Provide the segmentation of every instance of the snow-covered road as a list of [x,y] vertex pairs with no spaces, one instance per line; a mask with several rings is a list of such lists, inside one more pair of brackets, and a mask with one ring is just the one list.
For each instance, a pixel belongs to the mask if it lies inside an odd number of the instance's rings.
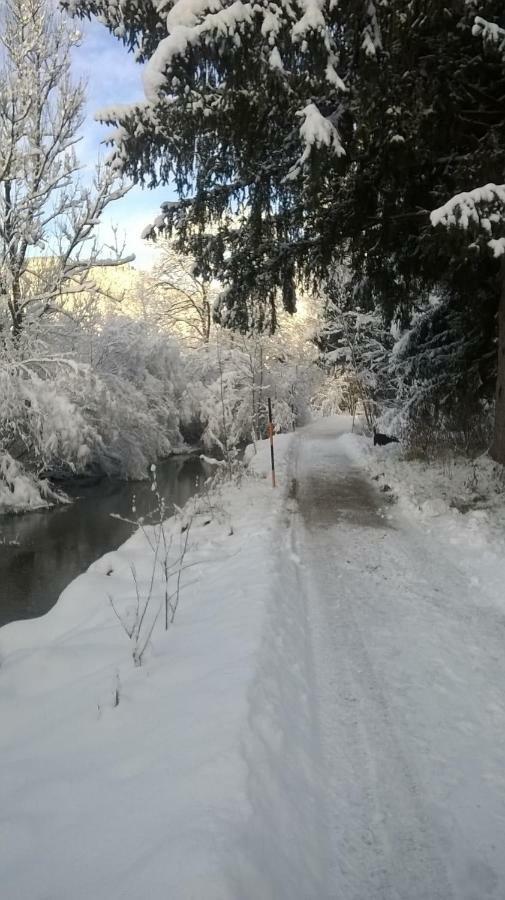
[[[195,499],[165,526],[165,558],[153,556],[153,531],[139,531],[115,553],[106,554],[75,580],[45,617],[0,628],[0,858],[1,900],[270,900],[505,900],[505,603],[499,587],[503,564],[491,551],[452,546],[439,524],[431,530],[402,516],[367,475],[358,453],[369,443],[349,434],[348,418],[323,419],[296,434],[277,437],[278,489],[270,487],[268,441],[258,442],[248,476]],[[176,619],[166,631],[159,616],[165,594],[162,559],[186,561]],[[140,596],[154,622],[141,667],[134,665],[126,624],[137,621]]]
[[[436,543],[434,538],[394,515],[385,516],[383,499],[356,464],[345,436],[340,438],[335,420],[323,420],[300,433],[293,442],[289,472],[287,551],[278,557],[279,584],[292,586],[297,613],[284,612],[288,619],[301,620],[308,634],[297,639],[298,659],[291,664],[302,669],[310,714],[305,723],[312,731],[312,765],[320,785],[313,786],[314,830],[328,839],[319,843],[328,865],[319,869],[322,880],[309,896],[351,900],[479,900],[505,897],[505,617],[498,606],[462,574],[450,548]],[[297,897],[309,897],[302,887]]]

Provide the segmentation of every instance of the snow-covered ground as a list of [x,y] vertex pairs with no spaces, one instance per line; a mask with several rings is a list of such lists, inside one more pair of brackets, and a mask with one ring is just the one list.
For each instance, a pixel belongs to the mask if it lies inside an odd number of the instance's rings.
[[357,434],[347,434],[343,439],[349,450],[366,469],[384,496],[384,502],[393,508],[386,514],[391,515],[399,510],[403,519],[420,526],[425,534],[430,534],[446,546],[454,549],[453,558],[468,571],[474,585],[493,582],[498,596],[505,574],[505,470],[486,454],[471,460],[465,457],[449,457],[444,460],[425,461],[409,459],[401,445],[393,444],[375,448],[370,438]]
[[[0,862],[4,900],[60,900],[135,898],[218,898],[262,895],[255,888],[249,823],[258,794],[248,760],[253,738],[261,743],[262,689],[260,658],[268,603],[278,559],[272,549],[281,541],[276,516],[282,505],[282,487],[274,492],[268,480],[260,475],[244,479],[240,489],[224,486],[220,495],[187,505],[185,515],[167,524],[168,561],[179,558],[188,533],[180,530],[192,516],[178,609],[174,622],[165,632],[162,610],[140,668],[133,665],[133,646],[114,612],[110,599],[128,626],[134,622],[137,599],[132,563],[143,600],[149,593],[154,554],[141,531],[115,553],[107,554],[67,588],[54,608],[44,618],[5,626],[0,632]],[[149,618],[163,600],[164,580],[160,569],[141,634],[148,636]],[[290,441],[290,436],[277,439],[278,472],[282,482],[282,456]],[[260,455],[265,471],[269,464],[268,447]],[[267,840],[268,853],[276,846],[272,835]],[[175,590],[178,569],[169,586]],[[267,838],[259,829],[258,842]]]
[[[481,900],[505,897],[505,691],[503,559],[499,554],[499,519],[493,519],[495,542],[489,548],[450,543],[465,534],[433,517],[387,502],[388,492],[363,473],[373,463],[365,439],[348,434],[349,421],[340,418],[322,420],[296,434],[277,437],[278,488],[269,485],[269,444],[262,442],[241,485],[222,486],[219,494],[195,499],[165,530],[167,551],[159,549],[151,602],[140,627],[139,618],[152,580],[154,531],[139,532],[115,553],[107,554],[67,588],[54,609],[42,619],[8,625],[0,631],[0,867],[5,900],[132,900],[144,895],[151,900],[376,900]],[[169,593],[173,595],[182,566],[180,600],[174,622],[164,631],[164,558],[172,564]],[[141,652],[160,603],[162,608],[139,667],[134,664],[133,651]],[[140,639],[127,637],[136,621]]]

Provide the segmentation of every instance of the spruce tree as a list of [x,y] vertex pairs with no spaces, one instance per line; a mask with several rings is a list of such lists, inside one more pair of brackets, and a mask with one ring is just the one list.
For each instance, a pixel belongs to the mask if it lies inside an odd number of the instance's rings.
[[222,321],[241,329],[276,327],[275,299],[280,293],[286,310],[295,309],[297,283],[320,281],[337,260],[351,259],[356,303],[381,306],[387,319],[409,317],[412,307],[436,286],[456,307],[474,309],[489,319],[497,311],[499,262],[479,252],[461,253],[462,241],[454,231],[433,229],[429,213],[450,197],[472,186],[503,181],[505,108],[505,75],[500,54],[474,33],[479,17],[496,36],[495,24],[504,25],[501,0],[370,0],[249,2],[220,0],[158,4],[129,0],[62,0],[64,7],[80,15],[96,15],[144,64],[145,101],[105,113],[104,119],[115,126],[114,151],[117,165],[137,182],[175,186],[180,200],[166,203],[150,232],[175,233],[180,249],[193,255],[204,278],[218,277],[225,287],[219,312]]
[[295,282],[321,272],[327,252],[321,253],[320,226],[323,198],[337,196],[340,179],[349,166],[342,142],[342,132],[353,133],[346,100],[348,92],[338,72],[348,67],[339,9],[305,2],[205,3],[198,6],[178,2],[156,13],[152,5],[127,0],[120,5],[104,0],[65,0],[67,9],[100,16],[146,66],[144,73],[146,101],[107,114],[108,120],[118,128],[114,152],[123,171],[141,183],[175,185],[181,202],[166,204],[153,230],[175,230],[181,248],[194,256],[204,277],[218,277],[226,288],[221,310],[222,319],[240,328],[275,326],[275,298],[280,293],[287,311],[295,308]]
[[499,0],[482,4],[457,0],[442,5],[438,0],[394,0],[376,5],[370,0],[342,0],[338,4],[298,2],[229,3],[224,0],[187,5],[183,0],[162,7],[130,0],[63,0],[63,6],[82,15],[98,15],[144,65],[146,101],[107,112],[106,119],[116,126],[115,154],[121,169],[140,183],[175,185],[181,202],[167,202],[152,231],[175,229],[181,248],[194,254],[203,275],[218,277],[228,288],[222,311],[238,328],[275,322],[274,297],[280,289],[286,309],[295,307],[295,279],[319,277],[337,257],[350,251],[363,294],[382,302],[390,316],[408,308],[413,297],[441,277],[454,284],[456,292],[482,284],[482,273],[469,268],[459,277],[452,242],[442,242],[432,234],[428,213],[441,202],[487,171],[489,180],[496,180],[502,165],[503,94],[505,82],[500,62],[492,59],[471,33],[476,13],[484,4],[487,14],[500,11]]

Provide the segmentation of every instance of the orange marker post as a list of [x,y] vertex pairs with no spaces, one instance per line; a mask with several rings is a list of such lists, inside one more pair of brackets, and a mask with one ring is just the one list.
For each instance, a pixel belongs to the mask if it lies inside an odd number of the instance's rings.
[[268,413],[269,417],[268,430],[268,434],[270,439],[271,461],[272,483],[272,487],[276,488],[275,472],[274,449],[273,441],[274,427],[272,415],[272,409],[271,398],[268,398]]

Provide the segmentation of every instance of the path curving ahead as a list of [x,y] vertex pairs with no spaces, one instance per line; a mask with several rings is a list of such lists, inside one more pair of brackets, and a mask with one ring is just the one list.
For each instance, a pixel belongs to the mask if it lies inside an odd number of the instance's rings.
[[[383,498],[354,461],[336,420],[323,420],[297,434],[293,443],[283,521],[288,537],[277,561],[279,584],[291,586],[284,602],[284,620],[277,623],[278,635],[290,635],[295,618],[303,630],[291,668],[303,671],[301,694],[306,695],[304,729],[312,729],[314,773],[319,784],[312,794],[317,807],[312,813],[322,859],[315,866],[319,880],[291,892],[291,897],[353,900],[502,900],[505,896],[505,617],[498,606],[471,586],[448,551],[427,534],[393,514],[385,518]],[[285,747],[288,771],[292,748]]]

